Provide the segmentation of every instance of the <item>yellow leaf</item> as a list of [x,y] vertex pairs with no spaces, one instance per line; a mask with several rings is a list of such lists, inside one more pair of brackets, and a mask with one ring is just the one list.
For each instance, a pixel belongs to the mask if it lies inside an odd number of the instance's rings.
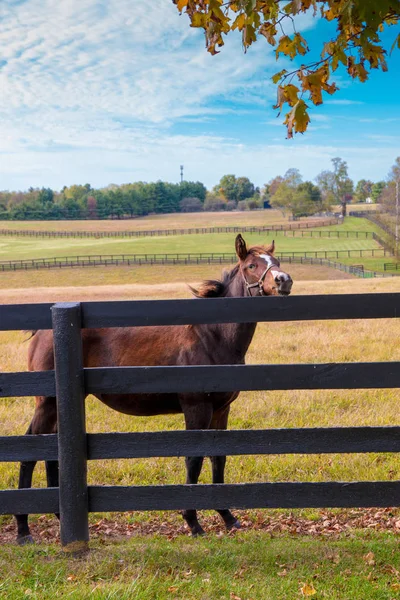
[[246,19],[246,15],[244,13],[240,13],[242,14],[239,14],[232,25],[231,29],[234,30],[237,28],[238,28],[240,32],[243,28],[245,24]]
[[315,595],[317,592],[314,587],[313,584],[303,584],[300,590],[303,596],[307,597]]
[[208,18],[207,14],[198,12],[196,12],[192,15],[191,20],[191,26],[194,27],[205,27],[207,23]]
[[177,7],[180,12],[182,12],[183,8],[188,5],[188,0],[177,0]]

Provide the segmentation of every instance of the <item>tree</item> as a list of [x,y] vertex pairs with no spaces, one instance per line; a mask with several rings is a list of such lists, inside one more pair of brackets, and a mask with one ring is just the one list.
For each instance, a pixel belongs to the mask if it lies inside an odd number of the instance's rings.
[[237,201],[244,200],[251,198],[254,196],[256,189],[253,183],[246,177],[240,177],[236,179],[237,189]]
[[214,187],[213,192],[217,195],[222,196],[228,201],[237,201],[238,192],[236,179],[235,175],[231,174],[229,175],[224,175],[221,179],[219,183]]
[[353,191],[353,181],[348,177],[347,162],[338,157],[332,159],[333,167],[333,171],[323,171],[317,176],[316,180],[323,193],[327,202],[334,202],[342,205],[342,215],[346,216],[346,203],[351,198]]
[[399,181],[400,183],[400,157],[396,157],[395,164],[392,166],[390,171],[388,175],[388,180],[391,181]]
[[286,172],[283,178],[283,179],[289,186],[293,188],[298,186],[300,185],[302,181],[302,177],[299,170],[295,168],[291,168],[286,171]]
[[[288,106],[285,122],[288,138],[293,137],[293,132],[304,133],[310,121],[306,99],[316,105],[323,104],[323,93],[334,94],[339,88],[330,79],[339,66],[346,69],[350,78],[365,82],[372,69],[387,70],[385,55],[390,46],[400,48],[400,33],[393,41],[383,42],[382,35],[389,26],[398,26],[400,18],[400,0],[311,0],[291,0],[284,3],[273,0],[173,0],[180,12],[185,11],[190,20],[190,26],[204,29],[207,49],[214,56],[224,44],[223,36],[238,29],[245,52],[261,35],[275,51],[277,59],[281,56],[292,59],[301,56],[301,66],[289,72],[284,68],[272,77],[273,84],[278,84],[276,108],[281,111],[283,107]],[[315,61],[315,48],[312,48],[312,57],[307,61],[305,57],[311,52],[306,38],[300,32],[299,21],[303,15],[311,9],[323,20],[333,24],[330,30],[334,31],[333,37],[319,48],[319,56]]]
[[52,189],[50,188],[43,188],[39,191],[38,198],[38,202],[44,206],[51,204],[53,204],[54,200],[54,193]]
[[195,182],[183,181],[180,185],[180,194],[182,198],[198,198],[201,202],[205,201],[207,190],[203,183],[199,182]]
[[361,179],[357,184],[355,189],[354,198],[356,202],[365,202],[367,198],[371,197],[373,182],[369,180]]
[[378,181],[372,185],[371,192],[371,197],[375,203],[379,203],[381,201],[381,197],[384,190],[387,184],[383,181]]
[[203,210],[203,204],[199,198],[195,197],[185,197],[187,198],[183,198],[180,202],[180,206],[181,212],[198,212]]

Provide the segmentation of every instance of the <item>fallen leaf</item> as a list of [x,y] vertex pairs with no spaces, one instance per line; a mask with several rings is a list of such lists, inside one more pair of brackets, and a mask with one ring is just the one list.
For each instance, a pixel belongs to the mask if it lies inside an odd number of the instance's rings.
[[75,581],[77,580],[77,576],[73,574],[72,574],[67,577],[67,581]]
[[178,587],[174,586],[170,586],[167,591],[173,593],[177,591],[178,591]]
[[287,569],[283,569],[283,570],[277,573],[277,574],[279,577],[283,577],[287,576],[288,573]]
[[363,556],[364,561],[370,566],[376,565],[375,564],[375,556],[373,552],[370,552]]
[[236,595],[232,592],[230,594],[230,599],[233,600],[243,600],[240,597]]
[[307,597],[315,595],[317,592],[314,587],[313,584],[308,584],[304,583],[300,589],[300,590],[303,596]]

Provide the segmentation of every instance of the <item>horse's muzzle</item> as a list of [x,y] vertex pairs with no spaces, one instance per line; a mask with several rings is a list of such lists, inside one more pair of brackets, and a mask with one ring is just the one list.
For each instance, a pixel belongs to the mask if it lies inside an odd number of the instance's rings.
[[279,295],[284,296],[288,296],[291,292],[293,281],[289,275],[285,273],[282,273],[275,278],[275,282],[278,284],[277,289]]

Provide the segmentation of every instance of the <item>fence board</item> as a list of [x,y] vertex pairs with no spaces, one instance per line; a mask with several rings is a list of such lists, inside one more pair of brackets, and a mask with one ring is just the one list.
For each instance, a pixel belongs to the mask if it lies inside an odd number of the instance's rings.
[[360,363],[269,365],[238,365],[135,367],[97,368],[85,369],[85,386],[88,393],[166,393],[170,392],[183,393],[189,392],[196,393],[231,392],[242,390],[338,389],[400,388],[400,362],[383,362],[381,363]]
[[7,490],[0,491],[0,514],[34,514],[59,513],[59,488],[37,488],[35,489]]
[[58,460],[57,434],[42,434],[40,435],[12,436],[0,437],[0,462],[38,461],[41,460]]
[[106,459],[157,457],[231,455],[340,453],[400,452],[400,427],[337,427],[335,428],[312,428],[290,429],[242,430],[217,431],[213,430],[189,431],[177,431],[92,434],[88,435],[88,459]]
[[[255,322],[313,320],[388,318],[397,318],[400,314],[400,294],[396,293],[376,294],[362,294],[362,303],[359,294],[276,297],[231,298],[166,300],[123,301],[82,303],[83,328],[103,327],[200,324],[211,323],[248,322],[251,314],[251,320]],[[202,302],[200,311],[198,302]]]
[[187,485],[140,486],[125,487],[121,486],[89,486],[89,511],[96,512],[146,510],[218,509],[233,508],[312,508],[400,506],[400,481],[371,482],[265,483],[241,484]]
[[55,378],[54,371],[45,371],[41,372],[31,372],[9,373],[0,373],[0,398],[13,396],[18,397],[42,395],[49,396],[55,396]]
[[[271,297],[194,299],[91,302],[82,302],[82,328],[164,325],[178,325],[208,323],[248,322],[250,314],[252,320],[258,322],[281,321],[387,318],[397,318],[400,314],[400,293],[373,293],[361,295],[362,303],[359,294]],[[0,312],[0,330],[41,329],[51,329],[51,304],[22,304],[20,305],[2,305]],[[202,302],[200,311],[198,302]]]

